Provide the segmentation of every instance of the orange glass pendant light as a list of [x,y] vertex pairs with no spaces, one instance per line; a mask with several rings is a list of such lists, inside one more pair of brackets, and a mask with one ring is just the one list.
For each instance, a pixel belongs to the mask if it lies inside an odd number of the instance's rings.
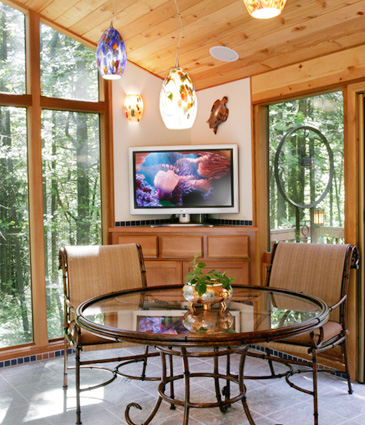
[[273,18],[277,16],[281,13],[285,6],[287,0],[243,0],[244,3],[249,14],[253,17],[259,19],[268,19]]
[[160,94],[160,102],[159,104],[161,116],[165,125],[169,129],[188,129],[193,126],[197,112],[197,96],[191,79],[188,73],[183,68],[179,67],[178,60],[178,52],[183,30],[182,21],[176,0],[174,0],[181,25],[181,31],[177,46],[176,59],[175,67],[170,70],[163,82]]
[[197,99],[194,87],[191,79],[188,73],[183,69],[178,66],[172,68],[163,83],[160,95],[160,112],[165,125],[169,129],[187,129],[193,127],[197,112]]

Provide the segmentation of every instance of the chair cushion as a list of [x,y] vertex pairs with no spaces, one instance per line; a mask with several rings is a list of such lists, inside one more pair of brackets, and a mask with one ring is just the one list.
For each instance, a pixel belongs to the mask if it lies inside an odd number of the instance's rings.
[[[105,338],[95,335],[83,329],[80,329],[81,332],[79,336],[79,345],[83,346],[92,345],[106,344],[111,343],[115,343],[115,341],[113,340],[109,340]],[[75,323],[76,322],[72,321],[69,326],[68,330],[72,340],[74,343],[76,340],[76,336]]]
[[[341,334],[342,330],[342,327],[338,322],[328,321],[322,326],[323,330],[323,339],[322,344]],[[283,340],[283,343],[287,343],[309,347],[314,346],[309,332],[304,334],[300,335],[290,338]],[[318,343],[320,334],[320,328],[314,330],[315,338],[316,343]]]

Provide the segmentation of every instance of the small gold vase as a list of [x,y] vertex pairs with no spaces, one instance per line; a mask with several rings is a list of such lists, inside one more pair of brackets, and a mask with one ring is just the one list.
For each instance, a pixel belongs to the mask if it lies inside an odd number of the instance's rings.
[[195,284],[192,285],[187,283],[182,288],[184,298],[188,301],[191,311],[195,312],[194,304],[203,304],[204,310],[210,310],[212,304],[217,303],[221,303],[221,310],[224,311],[226,307],[225,302],[232,297],[233,290],[231,286],[229,289],[224,288],[222,284],[220,283],[207,284],[207,289],[205,293],[201,295],[197,292],[195,288]]

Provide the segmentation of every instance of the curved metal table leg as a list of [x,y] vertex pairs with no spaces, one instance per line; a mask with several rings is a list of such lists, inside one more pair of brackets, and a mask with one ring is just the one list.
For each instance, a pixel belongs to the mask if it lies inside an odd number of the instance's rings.
[[246,415],[250,425],[255,425],[255,423],[252,417],[247,403],[246,394],[246,388],[244,384],[244,366],[247,354],[248,348],[247,346],[241,356],[239,367],[239,373],[238,378],[240,393],[244,393],[245,394],[241,401]]

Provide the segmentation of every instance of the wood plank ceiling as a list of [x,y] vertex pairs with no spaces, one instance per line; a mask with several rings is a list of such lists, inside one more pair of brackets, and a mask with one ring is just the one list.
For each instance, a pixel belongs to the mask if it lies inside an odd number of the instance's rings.
[[[269,20],[259,20],[249,17],[242,0],[177,0],[183,23],[183,37],[179,51],[179,65],[189,72],[197,90],[259,74],[310,59],[364,44],[365,40],[365,0],[288,0],[283,12],[279,17]],[[180,33],[180,24],[175,5],[174,0],[114,0],[114,12],[113,25],[121,34],[125,42],[129,61],[162,78],[166,76],[170,68],[175,65],[176,46]],[[113,0],[16,0],[16,4],[26,9],[35,11],[45,20],[65,30],[87,44],[96,47],[102,32],[110,26],[113,8]],[[209,49],[215,45],[233,48],[239,55],[239,60],[232,62],[222,62],[210,56]]]

